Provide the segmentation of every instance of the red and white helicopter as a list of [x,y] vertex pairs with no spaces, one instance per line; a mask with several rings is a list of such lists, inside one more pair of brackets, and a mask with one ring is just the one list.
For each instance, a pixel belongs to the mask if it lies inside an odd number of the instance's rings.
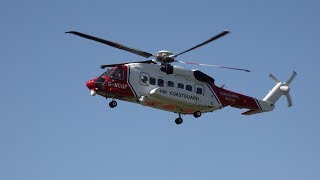
[[152,57],[153,59],[149,60],[116,64],[101,65],[101,69],[110,68],[100,76],[86,82],[86,86],[90,89],[92,97],[97,94],[106,98],[110,98],[113,100],[108,104],[112,109],[118,105],[115,99],[136,103],[146,106],[176,113],[180,116],[174,120],[177,125],[183,122],[181,115],[191,114],[196,118],[200,117],[202,113],[212,112],[227,106],[248,110],[241,114],[248,115],[270,111],[274,109],[276,101],[284,94],[287,99],[289,108],[292,104],[291,98],[289,94],[290,89],[289,85],[297,74],[294,70],[291,77],[285,82],[281,82],[274,76],[270,73],[270,77],[277,83],[262,100],[227,90],[222,87],[216,86],[213,78],[198,70],[191,70],[178,66],[170,65],[176,62],[190,64],[215,67],[250,72],[249,70],[237,68],[194,63],[176,60],[176,57],[209,43],[229,33],[229,31],[224,31],[202,43],[199,44],[178,54],[174,54],[169,51],[163,50],[153,54],[136,49],[128,47],[118,43],[106,40],[82,33],[74,31],[67,32],[68,33],[105,44],[147,58]]

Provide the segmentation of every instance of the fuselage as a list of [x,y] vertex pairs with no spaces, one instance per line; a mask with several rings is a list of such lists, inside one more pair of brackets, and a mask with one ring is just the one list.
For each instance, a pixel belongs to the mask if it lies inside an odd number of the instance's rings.
[[132,63],[111,68],[99,77],[88,81],[87,86],[90,90],[95,92],[100,95],[106,97],[136,103],[154,108],[181,114],[192,114],[198,111],[202,113],[210,112],[228,106],[251,109],[260,110],[261,106],[257,99],[227,90],[216,86],[213,78],[197,70],[189,70],[175,65],[171,74],[161,70],[159,65],[139,63]]

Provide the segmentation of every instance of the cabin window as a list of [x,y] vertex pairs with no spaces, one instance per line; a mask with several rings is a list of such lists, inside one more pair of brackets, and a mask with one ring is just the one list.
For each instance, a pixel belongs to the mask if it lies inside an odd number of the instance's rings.
[[192,91],[192,86],[190,85],[186,85],[186,90],[191,91]]
[[197,87],[196,92],[198,94],[202,95],[203,90],[201,89],[203,88]]
[[156,78],[152,77],[150,77],[150,83],[151,85],[155,85],[156,83]]
[[174,87],[174,83],[172,81],[168,81],[167,86],[170,87]]
[[180,83],[178,83],[178,88],[183,89],[184,89],[184,84]]
[[123,80],[124,78],[124,70],[122,69],[116,69],[112,76],[113,78],[119,80]]
[[159,87],[163,87],[164,85],[164,80],[162,79],[158,79],[158,85]]

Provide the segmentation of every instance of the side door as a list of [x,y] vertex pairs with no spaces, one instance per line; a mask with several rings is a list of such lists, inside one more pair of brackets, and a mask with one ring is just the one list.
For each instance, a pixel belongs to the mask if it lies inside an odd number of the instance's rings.
[[196,84],[195,87],[195,91],[197,98],[196,104],[199,105],[204,105],[204,85],[200,84]]
[[139,83],[139,85],[137,82],[137,90],[136,88],[137,92],[137,96],[139,97],[143,96],[147,96],[147,94],[150,90],[150,74],[145,72],[140,72],[139,75],[138,79]]

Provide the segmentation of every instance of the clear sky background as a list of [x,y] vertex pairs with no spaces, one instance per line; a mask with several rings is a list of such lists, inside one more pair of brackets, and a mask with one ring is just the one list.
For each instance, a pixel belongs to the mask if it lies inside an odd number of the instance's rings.
[[[314,180],[320,179],[320,153],[319,82],[320,22],[319,1],[313,0],[223,1],[146,1],[62,1],[19,1],[12,0],[0,2],[0,59],[1,65],[0,78],[1,82],[0,105],[0,180],[98,180],[102,179],[167,180],[210,180],[214,179],[225,180],[264,180],[277,179],[299,180],[303,179]],[[181,56],[182,60],[252,69],[251,73],[240,72],[202,67],[200,69],[215,78],[218,85],[224,85],[228,89],[262,99],[275,84],[268,76],[270,72],[285,82],[294,69],[299,73],[291,85],[291,94],[294,105],[288,109],[285,98],[280,99],[274,111],[253,116],[241,116],[241,110],[228,107],[212,113],[203,114],[201,118],[195,119],[191,116],[183,116],[185,122],[179,127],[174,122],[177,114],[119,101],[116,109],[110,109],[108,105],[110,101],[98,96],[92,97],[84,82],[101,74],[100,64],[125,62],[145,59],[135,55],[71,35],[64,34],[65,31],[75,30],[115,41],[152,53],[165,49],[175,52],[180,52],[228,28],[232,33],[215,42]]]

